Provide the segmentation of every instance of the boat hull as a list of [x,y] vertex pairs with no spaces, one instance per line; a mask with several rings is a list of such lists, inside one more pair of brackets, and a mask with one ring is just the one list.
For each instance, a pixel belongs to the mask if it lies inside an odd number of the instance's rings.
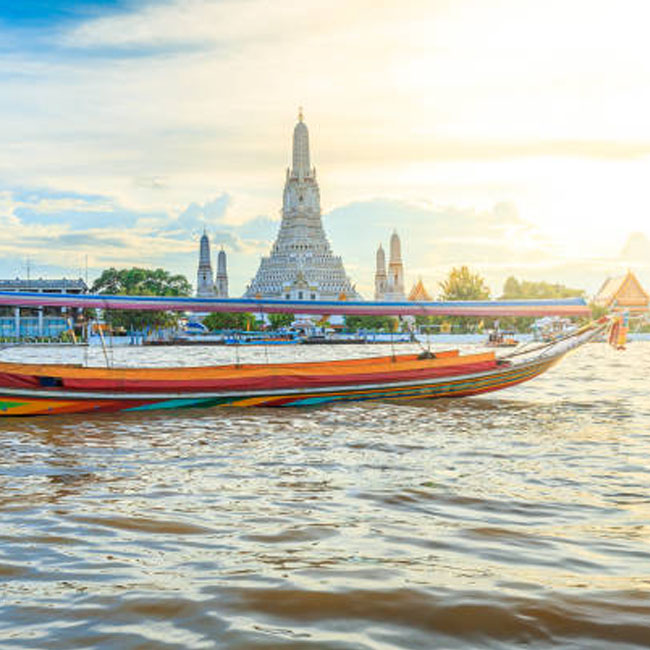
[[148,411],[164,409],[224,407],[299,407],[346,401],[433,399],[472,396],[508,388],[537,377],[558,361],[560,357],[550,357],[526,363],[512,364],[493,364],[491,368],[476,371],[481,365],[469,363],[458,366],[448,365],[445,373],[433,373],[433,367],[429,372],[432,376],[377,381],[367,380],[367,375],[358,375],[365,380],[337,383],[337,378],[323,386],[300,386],[256,389],[179,391],[154,392],[131,388],[124,390],[70,390],[58,388],[33,388],[17,386],[0,386],[0,416],[19,416],[128,411]]

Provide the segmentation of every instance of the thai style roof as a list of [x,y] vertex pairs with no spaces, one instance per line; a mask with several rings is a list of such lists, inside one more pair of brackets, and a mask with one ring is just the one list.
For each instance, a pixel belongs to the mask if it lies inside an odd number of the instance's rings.
[[421,278],[419,278],[417,282],[413,287],[410,292],[408,296],[408,301],[431,301],[431,296],[427,291],[424,286]]
[[647,311],[650,298],[648,294],[643,288],[636,276],[631,270],[625,275],[608,278],[603,284],[594,299],[594,303],[599,306],[617,310]]

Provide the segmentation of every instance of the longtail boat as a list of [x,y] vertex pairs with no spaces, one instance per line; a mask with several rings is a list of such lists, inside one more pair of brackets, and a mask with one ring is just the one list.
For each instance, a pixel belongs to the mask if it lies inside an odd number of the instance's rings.
[[[498,358],[493,351],[462,354],[454,350],[319,362],[234,364],[215,366],[152,368],[85,367],[80,365],[32,364],[0,362],[0,416],[18,416],[169,409],[193,407],[310,406],[339,401],[426,399],[477,395],[514,386],[538,376],[554,365],[569,352],[602,333],[609,325],[606,320],[590,324],[559,340]],[[19,306],[49,305],[71,307],[98,307],[125,309],[171,309],[191,311],[278,311],[298,308],[303,313],[365,313],[475,315],[523,315],[554,314],[584,315],[589,312],[583,300],[438,303],[302,302],[295,305],[285,301],[207,300],[118,296],[75,296],[55,294],[0,293],[0,304]]]
[[595,337],[603,328],[591,327],[568,338],[521,356],[497,358],[493,351],[460,355],[458,350],[335,361],[265,364],[238,364],[218,366],[162,368],[94,368],[75,365],[46,365],[11,363],[0,363],[0,415],[15,416],[99,412],[132,411],[193,407],[310,406],[339,401],[426,399],[476,395],[511,387],[538,376],[554,365],[570,351]]

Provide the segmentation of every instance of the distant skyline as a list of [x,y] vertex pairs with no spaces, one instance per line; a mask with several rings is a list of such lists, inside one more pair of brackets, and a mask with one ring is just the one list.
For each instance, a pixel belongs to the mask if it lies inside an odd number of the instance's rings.
[[241,295],[278,230],[284,176],[298,106],[304,106],[320,186],[326,233],[362,294],[372,297],[375,249],[396,228],[401,235],[408,290],[420,275],[432,295],[452,265],[468,264],[486,276],[495,296],[510,273],[524,279],[557,281],[595,291],[606,277],[633,268],[646,286],[650,285],[650,120],[650,44],[646,35],[650,6],[644,1],[423,0],[377,4],[368,0],[289,1],[223,0],[65,2],[61,0],[24,0],[0,5],[0,223],[0,276],[26,275],[26,258],[31,259],[31,276],[78,275],[88,260],[91,276],[108,266],[162,266],[195,280],[199,237],[205,225],[214,243],[227,249],[232,296]]

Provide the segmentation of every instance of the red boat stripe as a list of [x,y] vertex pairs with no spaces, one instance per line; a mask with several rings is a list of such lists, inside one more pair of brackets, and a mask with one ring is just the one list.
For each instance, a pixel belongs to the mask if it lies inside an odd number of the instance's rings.
[[475,363],[461,364],[454,366],[421,368],[387,373],[359,373],[343,375],[288,375],[245,377],[234,377],[218,379],[198,380],[162,381],[139,379],[127,379],[115,380],[99,378],[63,378],[63,388],[73,390],[102,390],[132,392],[182,392],[274,390],[371,383],[380,383],[451,376],[480,372],[492,369],[497,366],[494,359]]

